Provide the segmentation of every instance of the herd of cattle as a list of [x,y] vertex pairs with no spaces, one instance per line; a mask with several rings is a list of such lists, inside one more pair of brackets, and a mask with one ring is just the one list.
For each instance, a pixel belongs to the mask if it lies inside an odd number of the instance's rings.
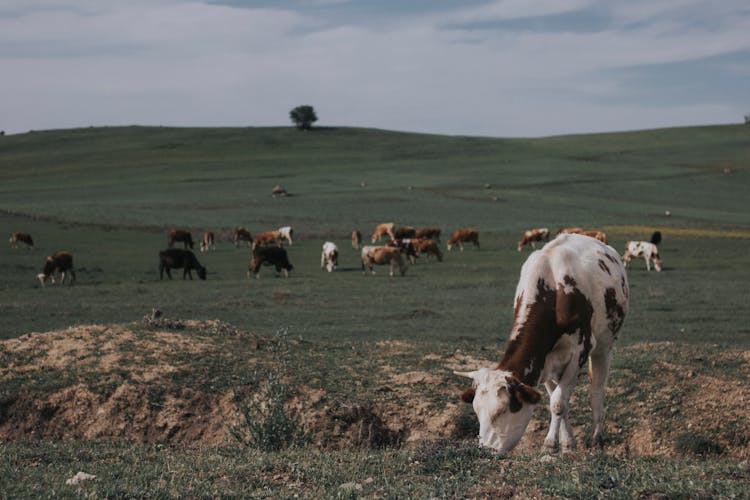
[[[370,245],[363,245],[362,233],[356,229],[351,235],[352,247],[360,251],[362,272],[366,274],[367,270],[374,274],[374,265],[390,265],[390,275],[394,276],[396,266],[401,275],[405,274],[409,263],[414,264],[420,254],[442,261],[443,255],[440,249],[441,230],[437,227],[427,227],[419,229],[409,226],[396,227],[392,222],[377,225],[370,237]],[[294,231],[290,225],[275,230],[252,234],[244,227],[234,227],[230,238],[236,248],[245,243],[253,250],[247,274],[258,277],[262,266],[272,266],[286,277],[293,268],[283,243],[293,244]],[[171,269],[183,269],[183,278],[192,278],[192,270],[196,271],[199,278],[206,280],[206,268],[202,266],[193,252],[194,242],[191,231],[172,229],[167,232],[167,249],[159,251],[159,271],[161,280],[165,273],[171,279]],[[70,274],[70,284],[76,280],[71,252],[60,251],[46,257],[42,271],[37,277],[43,287],[48,280],[55,284],[55,276],[59,274],[62,284]],[[649,271],[652,261],[656,271],[661,271],[661,262],[657,245],[662,235],[657,231],[652,236],[651,241],[628,241],[622,259],[626,267],[633,257],[643,257]],[[465,244],[471,244],[480,249],[479,230],[472,228],[455,230],[450,236],[446,245],[448,252],[456,248],[463,252]],[[550,238],[549,228],[534,228],[524,232],[517,246],[518,252],[528,245],[535,249],[537,242],[548,242]],[[322,247],[320,267],[330,272],[338,269],[339,249],[335,243],[326,241]],[[586,231],[578,226],[558,229],[557,234],[579,234],[593,238],[607,244],[607,237],[602,231]],[[16,248],[20,242],[30,248],[34,247],[33,237],[27,232],[13,232],[10,238],[11,247]],[[205,231],[199,245],[201,253],[215,250],[215,232]],[[182,243],[184,248],[173,248],[176,243]],[[384,238],[388,239],[381,245],[375,245]]]

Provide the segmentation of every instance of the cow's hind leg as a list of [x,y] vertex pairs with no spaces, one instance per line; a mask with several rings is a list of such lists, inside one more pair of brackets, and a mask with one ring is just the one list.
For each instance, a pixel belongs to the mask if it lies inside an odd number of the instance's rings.
[[590,393],[593,424],[593,430],[591,446],[598,449],[603,449],[604,445],[603,420],[604,408],[604,399],[611,357],[611,351],[607,352],[596,352],[591,355],[589,361],[589,365],[591,382]]

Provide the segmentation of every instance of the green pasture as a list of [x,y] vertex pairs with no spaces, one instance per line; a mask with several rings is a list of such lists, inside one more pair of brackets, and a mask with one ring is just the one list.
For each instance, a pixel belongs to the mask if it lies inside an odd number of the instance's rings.
[[[265,337],[282,330],[315,346],[316,364],[310,371],[362,366],[350,353],[370,351],[378,340],[406,340],[431,353],[461,349],[481,359],[499,359],[511,325],[513,297],[520,268],[530,250],[516,251],[516,243],[525,228],[575,226],[606,229],[611,245],[621,252],[627,239],[648,239],[653,230],[662,230],[663,273],[647,272],[643,260],[634,260],[630,271],[631,309],[619,341],[622,348],[646,342],[673,342],[703,349],[707,358],[727,347],[748,349],[750,338],[750,127],[740,125],[666,129],[610,134],[513,139],[436,136],[350,128],[322,128],[304,133],[291,128],[182,129],[155,127],[97,128],[36,132],[0,137],[0,280],[0,339],[76,325],[134,322],[158,306],[169,318],[217,319]],[[716,496],[747,495],[748,470],[720,457],[709,461],[618,457],[540,463],[533,457],[521,457],[501,476],[495,459],[466,445],[356,453],[290,450],[279,454],[227,449],[200,450],[115,443],[0,442],[0,489],[13,497],[43,494],[114,496],[167,496],[276,495],[425,497],[498,496],[534,492],[550,496],[587,497],[596,494],[630,497],[651,492],[681,497],[702,492]],[[349,233],[358,228],[366,238],[377,223],[389,221],[402,225],[442,227],[442,249],[450,231],[460,227],[479,228],[481,248],[445,254],[443,263],[423,258],[403,276],[389,277],[386,267],[363,277],[358,252],[350,247]],[[250,249],[234,247],[225,237],[238,224],[254,232],[292,225],[297,236],[287,249],[294,269],[287,280],[265,267],[257,280],[246,277]],[[158,251],[166,247],[166,228],[190,228],[196,241],[195,255],[208,270],[208,280],[158,279]],[[41,288],[35,278],[47,254],[68,249],[75,255],[77,284]],[[81,467],[116,476],[111,485],[73,490],[55,486],[63,475]],[[319,268],[321,244],[328,239],[338,244],[341,254],[339,271],[329,274]],[[15,229],[32,233],[37,247],[11,249],[6,240]],[[620,368],[649,367],[650,356],[622,358],[615,354],[614,381]],[[199,254],[197,240],[206,228],[219,236],[215,253]],[[476,485],[478,476],[508,483],[506,488],[484,484],[463,493],[455,488]],[[692,486],[677,481],[698,467],[701,471]],[[272,199],[271,188],[283,184],[291,196]],[[523,471],[545,476],[537,486],[520,475]],[[347,479],[364,486],[364,490],[339,489]],[[407,371],[413,359],[405,356],[392,364]],[[732,376],[747,382],[747,369],[736,368]],[[588,420],[587,408],[579,402],[575,410]],[[267,479],[278,472],[287,482]],[[334,377],[337,392],[346,385]],[[10,476],[13,489],[2,488]]]

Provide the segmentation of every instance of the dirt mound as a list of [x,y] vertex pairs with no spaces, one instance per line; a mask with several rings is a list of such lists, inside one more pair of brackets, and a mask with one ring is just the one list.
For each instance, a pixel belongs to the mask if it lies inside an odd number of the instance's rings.
[[[475,419],[470,407],[458,401],[465,382],[451,372],[495,364],[494,360],[477,358],[462,352],[425,352],[423,346],[409,342],[387,341],[360,347],[350,359],[335,359],[335,369],[325,370],[325,350],[299,340],[264,338],[218,321],[181,321],[179,329],[170,329],[170,321],[151,323],[82,326],[54,332],[30,334],[0,342],[0,439],[46,438],[67,440],[114,438],[146,443],[157,442],[195,444],[237,443],[231,431],[246,422],[248,401],[261,409],[266,403],[258,398],[271,373],[291,389],[283,407],[299,418],[313,446],[324,448],[371,448],[452,437],[473,441]],[[670,455],[715,453],[745,459],[750,456],[750,387],[750,354],[746,351],[662,343],[630,346],[618,350],[607,396],[607,452],[616,454]],[[571,400],[571,421],[581,450],[591,429],[587,379],[584,374]],[[519,446],[520,452],[535,453],[540,447],[548,426],[548,410],[541,404]]]

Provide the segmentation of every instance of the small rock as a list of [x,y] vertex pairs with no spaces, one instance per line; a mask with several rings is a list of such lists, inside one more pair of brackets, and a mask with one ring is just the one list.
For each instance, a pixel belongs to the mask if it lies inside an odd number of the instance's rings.
[[552,462],[556,460],[556,458],[555,456],[546,454],[547,455],[543,455],[540,459],[541,462]]
[[76,475],[71,478],[66,480],[66,485],[75,485],[83,481],[93,479],[97,476],[80,471]]
[[348,482],[340,485],[339,489],[352,490],[350,489],[358,490],[362,490],[362,485],[358,483],[352,482]]

